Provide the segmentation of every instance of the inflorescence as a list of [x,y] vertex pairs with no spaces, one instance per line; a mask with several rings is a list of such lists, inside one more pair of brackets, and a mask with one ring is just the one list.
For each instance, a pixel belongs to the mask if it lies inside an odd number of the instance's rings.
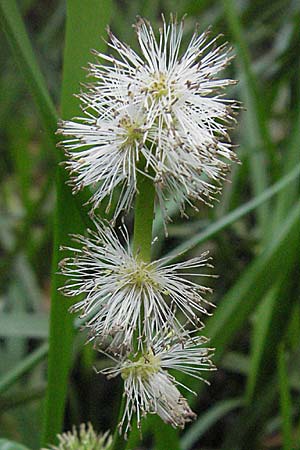
[[[51,446],[49,450],[109,450],[111,446],[112,442],[112,438],[108,432],[101,434],[97,434],[90,423],[86,424],[81,424],[78,431],[74,426],[72,430],[57,436],[59,441],[58,446]],[[47,450],[46,448],[41,450]]]
[[[125,407],[120,425],[120,431],[127,435],[134,413],[140,428],[142,417],[149,413],[156,413],[167,423],[180,428],[196,417],[179,389],[191,390],[175,379],[170,368],[201,380],[203,371],[215,369],[211,361],[212,351],[207,345],[207,339],[196,334],[203,327],[202,316],[209,313],[206,296],[210,289],[193,281],[198,276],[208,276],[201,271],[211,267],[207,252],[186,262],[170,264],[164,259],[148,262],[132,251],[126,227],[114,228],[115,221],[130,210],[138,194],[137,179],[141,175],[153,181],[158,202],[166,223],[168,219],[168,201],[173,200],[183,213],[186,204],[196,209],[201,202],[212,204],[229,169],[229,162],[237,160],[227,132],[235,121],[236,102],[223,97],[223,89],[233,84],[234,80],[219,78],[219,73],[232,61],[231,49],[224,45],[217,46],[217,38],[211,39],[209,30],[199,34],[196,30],[185,50],[180,56],[183,32],[183,20],[179,23],[172,15],[168,24],[164,21],[157,37],[148,21],[138,18],[135,28],[140,49],[140,55],[109,32],[109,46],[117,56],[110,56],[94,51],[97,61],[89,66],[89,73],[95,81],[79,96],[83,112],[82,117],[59,122],[58,133],[64,136],[62,143],[67,159],[65,164],[75,193],[88,185],[93,191],[90,201],[95,229],[87,231],[87,236],[72,236],[77,245],[63,248],[75,255],[60,261],[61,271],[68,281],[61,289],[66,296],[81,297],[71,308],[72,312],[79,312],[97,349],[110,357],[114,364],[101,371],[109,378],[120,375],[124,382]],[[106,199],[107,211],[112,211],[112,224],[97,219],[97,207]]]

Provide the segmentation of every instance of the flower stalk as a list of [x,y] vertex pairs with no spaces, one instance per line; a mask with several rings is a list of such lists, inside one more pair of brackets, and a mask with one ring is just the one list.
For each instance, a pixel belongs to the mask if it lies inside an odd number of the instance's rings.
[[[151,262],[151,251],[152,235],[154,211],[155,189],[154,190],[153,180],[144,176],[143,174],[139,173],[137,175],[137,191],[135,204],[134,217],[133,253],[143,262]],[[112,446],[111,446],[110,450],[122,450],[126,448],[127,442],[121,433],[119,426],[123,416],[125,407],[125,398],[123,394],[123,386],[122,388],[122,397],[120,402],[120,406],[118,418],[118,423],[114,433]],[[136,334],[135,339],[136,341],[138,337]],[[133,346],[137,347],[136,342]]]
[[153,180],[139,173],[137,175],[137,192],[135,205],[134,220],[133,252],[139,259],[145,262],[151,262],[151,253],[152,233],[154,213],[154,208],[155,190]]
[[115,428],[115,430],[113,436],[111,447],[110,446],[109,450],[123,450],[127,447],[127,442],[124,437],[120,432],[119,428],[119,424],[122,418],[124,412],[125,404],[125,397],[122,395],[120,403],[118,418],[118,422]]
[[[177,429],[196,418],[180,388],[192,392],[189,387],[180,383],[172,373],[173,369],[204,381],[201,372],[215,369],[211,361],[212,349],[205,347],[207,340],[196,333],[203,327],[200,315],[209,314],[207,308],[210,304],[204,296],[212,290],[194,281],[207,274],[198,273],[201,267],[211,267],[207,252],[182,263],[167,265],[164,258],[151,262],[152,235],[155,199],[160,206],[166,224],[168,219],[167,202],[170,198],[176,201],[182,214],[186,205],[197,210],[199,202],[212,203],[229,168],[229,161],[236,159],[227,132],[228,125],[234,122],[234,101],[221,98],[220,89],[235,83],[227,79],[220,80],[217,75],[231,61],[230,50],[223,45],[215,48],[216,39],[208,40],[208,32],[194,34],[183,56],[179,56],[184,23],[171,16],[169,25],[164,20],[158,39],[148,21],[139,18],[135,28],[144,60],[130,48],[109,32],[110,39],[109,46],[119,55],[119,59],[95,51],[96,57],[110,63],[89,64],[89,72],[96,80],[80,97],[84,116],[60,122],[58,133],[64,136],[63,146],[67,155],[66,167],[69,171],[74,194],[88,185],[92,187],[91,208],[95,230],[87,229],[87,235],[73,235],[73,240],[81,246],[63,247],[75,255],[60,262],[61,273],[70,279],[60,289],[66,296],[75,297],[81,295],[80,301],[72,305],[71,312],[80,312],[86,327],[90,330],[89,340],[95,342],[95,348],[110,358],[114,365],[100,371],[109,378],[120,376],[124,382],[124,391],[120,411],[120,421],[114,437],[112,450],[122,450],[126,444],[119,433],[124,433],[126,439],[135,414],[139,430],[143,416],[155,413],[166,423]],[[134,229],[132,246],[124,223],[119,229],[114,228],[117,219],[130,211],[134,201]],[[105,198],[113,216],[111,225],[97,218],[97,209]],[[118,185],[119,195],[114,191]]]

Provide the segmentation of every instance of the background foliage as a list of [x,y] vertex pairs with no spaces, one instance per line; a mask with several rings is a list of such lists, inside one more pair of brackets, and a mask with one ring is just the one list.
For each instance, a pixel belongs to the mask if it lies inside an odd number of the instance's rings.
[[[103,48],[104,25],[108,22],[120,38],[135,46],[132,24],[136,15],[146,16],[154,24],[160,22],[160,13],[177,12],[179,17],[186,13],[186,38],[193,30],[197,21],[201,30],[212,24],[213,34],[223,33],[235,49],[236,57],[228,73],[241,81],[229,94],[244,103],[246,110],[240,111],[238,129],[231,135],[242,163],[234,167],[219,203],[212,209],[201,205],[199,214],[192,213],[189,221],[181,219],[177,210],[173,207],[173,222],[169,227],[169,238],[164,240],[160,215],[156,219],[155,232],[161,238],[154,248],[155,255],[174,255],[180,248],[188,257],[209,249],[214,258],[215,272],[221,276],[211,281],[214,292],[212,300],[217,306],[204,331],[216,349],[215,361],[219,370],[210,375],[211,387],[193,383],[199,397],[190,399],[199,419],[178,435],[152,416],[144,422],[144,441],[140,444],[138,433],[132,432],[127,448],[167,450],[228,450],[299,449],[300,435],[299,401],[300,397],[300,309],[299,296],[300,204],[299,199],[300,151],[300,3],[296,0],[225,0],[221,1],[193,0],[112,1],[94,0],[68,2],[67,43],[64,50],[66,4],[59,0],[0,0],[0,11],[5,33],[1,34],[2,63],[0,70],[1,107],[0,111],[2,155],[1,159],[0,238],[1,259],[0,338],[0,435],[37,450],[40,446],[45,398],[51,276],[56,272],[55,264],[50,269],[54,235],[57,245],[68,233],[84,229],[85,214],[80,197],[72,198],[61,174],[56,177],[57,161],[62,159],[61,151],[55,148],[56,116],[69,117],[78,113],[71,94],[79,91],[79,81],[86,79],[81,67],[93,58],[86,50],[91,47]],[[90,419],[98,431],[112,428],[117,419],[120,386],[117,381],[107,381],[91,369],[103,367],[102,357],[83,344],[83,337],[73,332],[73,318],[68,318],[71,339],[58,335],[58,353],[70,355],[63,370],[66,377],[71,364],[64,428]],[[59,409],[64,400],[64,385],[60,385],[56,400]],[[56,316],[64,324],[67,305],[66,300]],[[60,193],[58,205],[55,209],[55,182]],[[55,244],[54,261],[58,258]]]

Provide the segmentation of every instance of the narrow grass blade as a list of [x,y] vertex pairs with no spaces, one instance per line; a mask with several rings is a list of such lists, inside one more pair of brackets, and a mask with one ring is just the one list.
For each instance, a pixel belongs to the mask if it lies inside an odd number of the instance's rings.
[[[31,369],[35,367],[42,361],[47,357],[49,347],[48,343],[46,343],[41,345],[38,349],[35,350],[27,356],[12,369],[8,372],[2,377],[0,379],[0,395],[6,391],[10,387],[21,378],[24,374],[28,373]],[[75,329],[80,329],[80,324],[76,324],[75,320]]]
[[[245,408],[245,410],[239,413],[238,419],[238,423],[235,423],[235,426],[227,436],[221,450],[254,450],[263,448],[261,440],[262,434],[262,428],[257,426],[265,422],[271,410],[274,406],[274,402],[277,392],[277,384],[274,376],[272,377],[264,390],[263,395],[255,401],[251,408]],[[244,424],[241,428],[240,424]]]
[[286,259],[288,254],[297,252],[297,248],[289,245],[299,233],[300,215],[300,202],[298,202],[288,216],[276,238],[265,250],[261,255],[257,257],[244,273],[233,287],[227,293],[213,315],[207,323],[206,330],[207,335],[212,338],[213,344],[216,348],[216,355],[221,355],[233,336],[246,320],[257,304],[263,295],[273,283],[277,275],[282,269],[282,261]]
[[219,232],[232,224],[239,219],[255,209],[261,204],[279,192],[299,177],[300,171],[300,163],[296,167],[266,190],[265,192],[227,214],[227,215],[208,227],[206,230],[202,231],[178,246],[168,254],[166,256],[167,260],[170,261],[187,252],[194,248],[194,247],[203,243],[210,238],[214,236]]
[[[268,179],[269,177],[266,169],[267,163],[265,155],[265,152],[256,150],[252,146],[249,150],[249,162],[251,182],[251,189],[255,196],[262,194],[266,190],[269,183]],[[270,202],[266,201],[255,210],[257,220],[256,221],[256,225],[259,231],[259,236],[263,238],[266,234],[269,221],[270,211]],[[248,139],[251,140],[251,134],[251,130],[248,134]]]
[[[211,345],[216,348],[214,362],[217,363],[225,353],[226,349],[237,333],[247,321],[262,297],[269,289],[277,275],[282,269],[282,261],[286,258],[289,253],[297,253],[297,248],[290,245],[294,238],[299,235],[300,217],[300,200],[287,217],[276,239],[247,267],[237,281],[226,294],[216,309],[213,316],[210,317],[206,324],[205,331],[205,335],[211,339]],[[188,385],[199,393],[204,386],[196,380]],[[193,402],[193,396],[190,401]]]
[[[276,161],[275,154],[275,147],[272,141],[268,127],[268,117],[258,81],[252,67],[251,60],[247,43],[244,37],[242,24],[238,11],[238,2],[231,0],[223,0],[223,4],[226,20],[237,51],[238,58],[242,68],[241,78],[245,88],[241,90],[242,99],[245,103],[247,110],[245,114],[246,123],[243,135],[245,144],[250,142],[248,155],[250,166],[250,173],[254,195],[258,195],[263,192],[268,182],[268,174],[267,169],[268,163],[267,158],[269,158],[270,164],[272,169],[271,173],[276,174],[275,165]],[[261,235],[264,235],[268,224],[270,211],[268,203],[264,202],[256,211],[257,219]]]
[[287,366],[285,349],[283,344],[281,344],[278,350],[278,357],[277,361],[278,367],[278,378],[280,398],[280,406],[282,423],[282,427],[283,443],[282,450],[289,450],[293,448],[292,425],[292,404],[290,394],[289,383],[289,379],[287,371]]
[[[55,108],[47,89],[45,80],[39,67],[24,24],[15,0],[0,0],[0,15],[3,26],[20,67],[20,71],[24,76],[37,106],[41,119],[47,133],[47,137],[49,141],[56,145],[57,141],[55,134],[57,127],[57,116]],[[81,78],[75,75],[76,71],[74,70],[72,79],[72,71],[69,67],[69,74],[67,84],[70,89],[68,97],[70,102],[74,105],[74,99],[73,94],[80,91],[79,81],[84,81],[85,75],[82,68],[90,58],[89,52],[92,47],[88,48],[88,50],[86,45],[86,59],[72,59],[72,50],[71,48],[70,63],[73,61],[73,66],[78,65],[81,74]],[[102,30],[101,26],[108,14],[109,9],[107,7],[109,0],[103,0],[105,6],[101,17],[98,22],[97,42],[93,32],[90,39],[87,30],[83,30],[88,35],[86,43],[92,43],[94,48],[97,43],[97,48],[101,48],[101,42],[100,38]],[[75,195],[75,201],[84,221],[89,226],[89,221],[84,218],[87,209],[81,206],[87,201],[87,193],[84,191]],[[61,161],[63,157],[62,151],[53,147],[53,152],[57,161]],[[66,187],[66,194],[72,204],[73,202],[70,187]],[[84,21],[78,27],[79,30],[84,28]],[[76,90],[71,92],[71,88],[76,84]],[[70,116],[76,115],[76,111],[73,111]],[[96,4],[96,8],[100,6],[101,2]],[[89,9],[88,3],[85,9]],[[64,106],[62,102],[62,110]]]
[[251,363],[247,385],[247,394],[246,394],[248,405],[253,401],[254,396],[259,396],[263,387],[267,382],[272,373],[276,372],[276,362],[279,345],[287,334],[288,327],[292,320],[293,309],[298,300],[294,293],[294,286],[290,283],[296,270],[293,270],[299,247],[299,241],[295,235],[295,239],[286,245],[291,245],[294,251],[286,252],[284,260],[284,265],[276,276],[276,280],[273,285],[266,298],[257,310],[254,331],[254,342],[253,342]]
[[190,426],[188,430],[183,436],[180,442],[182,450],[191,450],[200,438],[217,422],[223,417],[233,410],[240,407],[243,403],[242,399],[231,399],[222,401],[213,406],[206,412],[199,417],[195,423]]
[[237,50],[239,59],[242,64],[243,72],[245,75],[247,88],[249,92],[252,103],[253,112],[252,116],[256,118],[256,123],[257,131],[261,138],[261,147],[263,145],[267,148],[272,162],[274,155],[274,146],[271,139],[267,125],[267,116],[262,100],[263,98],[260,92],[256,78],[252,70],[250,57],[248,47],[245,39],[244,39],[242,27],[238,13],[237,3],[232,0],[223,0],[225,16]]
[[271,289],[266,296],[257,309],[255,316],[253,336],[251,350],[251,364],[248,376],[247,382],[246,395],[247,403],[251,403],[255,389],[260,366],[263,364],[263,359],[266,341],[272,317],[272,312],[276,304],[276,300],[278,297],[280,286],[277,282]]
[[286,339],[287,343],[287,344],[291,349],[292,351],[296,351],[299,345],[300,339],[300,309],[299,294],[298,296],[298,300],[294,306],[292,313],[291,324],[290,322],[289,328]]
[[[276,370],[277,353],[279,344],[286,335],[293,310],[293,305],[297,300],[293,283],[294,277],[292,276],[299,250],[299,225],[300,203],[298,202],[297,211],[292,221],[284,223],[285,227],[289,223],[288,227],[282,235],[283,240],[280,244],[281,251],[268,256],[268,262],[266,266],[261,268],[261,274],[251,281],[256,288],[248,291],[248,298],[243,293],[242,298],[253,306],[253,302],[259,301],[263,294],[272,288],[269,296],[258,310],[254,332],[254,343],[248,383],[247,394],[248,406],[235,425],[234,430],[229,430],[226,441],[228,450],[234,442],[239,442],[236,448],[245,450],[244,441],[251,448],[256,448],[258,436],[262,432],[268,413],[266,409],[258,419],[253,418],[251,426],[256,429],[256,433],[249,433],[248,423],[245,419],[261,400]],[[220,336],[218,343],[214,342],[217,347],[226,345],[226,336]],[[245,304],[240,304],[236,314],[244,315]],[[231,321],[227,323],[228,327],[235,327],[236,321],[233,314]],[[277,243],[279,235],[273,238],[273,245]]]
[[48,317],[46,314],[40,313],[31,314],[23,312],[18,312],[8,313],[2,312],[0,318],[0,337],[7,337],[46,338],[48,335]]
[[0,450],[29,450],[28,447],[26,447],[16,442],[5,439],[0,439]]
[[[298,182],[289,185],[283,190],[279,193],[274,213],[272,217],[272,221],[270,224],[272,231],[270,234],[276,233],[279,227],[287,212],[292,208],[294,203],[298,197],[299,180]],[[288,173],[297,164],[299,160],[300,138],[300,129],[299,125],[300,121],[300,105],[298,108],[299,110],[296,116],[291,134],[288,145],[286,146],[287,150],[284,156],[283,166],[282,173]]]
[[[240,79],[240,84],[241,98],[247,109],[241,116],[241,126],[244,131],[241,135],[241,140],[240,144],[244,151],[241,155],[241,160],[247,164],[247,180],[244,179],[244,183],[248,184],[248,179],[251,186],[251,191],[255,197],[259,195],[268,187],[270,175],[267,171],[267,156],[261,135],[258,126],[256,109],[251,94],[251,88],[249,88],[249,81],[244,72],[238,72],[237,78]],[[270,202],[264,202],[255,210],[256,220],[256,225],[259,231],[259,235],[263,236],[268,223]]]
[[[50,321],[50,336],[49,341],[50,345],[48,363],[48,382],[43,437],[43,444],[55,443],[57,433],[61,432],[67,391],[68,379],[72,356],[73,336],[73,319],[68,310],[71,302],[66,300],[57,290],[63,283],[59,275],[54,275],[57,271],[59,260],[67,255],[60,255],[59,246],[69,244],[69,233],[81,233],[84,229],[79,213],[70,197],[69,191],[65,183],[65,175],[61,166],[58,171],[57,182],[57,198],[54,228],[54,245],[52,277],[52,297]],[[91,58],[90,49],[104,47],[100,40],[100,36],[109,20],[110,12],[110,0],[89,0],[84,3],[80,0],[68,0],[67,7],[66,40],[65,44],[62,95],[62,118],[70,118],[79,113],[79,101],[74,99],[74,93],[78,93],[80,89],[79,83],[85,80],[86,75],[82,68],[86,65]]]
[[2,414],[7,411],[29,403],[36,400],[43,398],[45,394],[45,385],[40,386],[34,386],[36,387],[25,389],[27,390],[22,389],[17,391],[12,394],[0,397],[0,409]]
[[34,351],[25,358],[16,366],[2,377],[0,380],[0,395],[4,392],[18,380],[23,375],[28,372],[40,362],[46,358],[48,351],[48,343],[44,343],[46,344],[41,345],[38,349]]
[[[295,251],[285,253],[282,267],[275,279],[270,292],[257,310],[255,323],[253,331],[254,337],[252,350],[251,367],[247,383],[246,397],[249,405],[252,401],[257,389],[259,390],[267,381],[272,371],[276,370],[274,363],[277,358],[278,346],[283,336],[286,331],[287,325],[291,320],[294,309],[292,302],[295,301],[294,288],[289,286],[292,279],[293,268],[295,264],[295,260],[299,246],[299,236],[296,235],[287,245]],[[278,204],[285,208],[281,201],[286,197],[286,193],[283,189],[278,199]],[[288,190],[293,198],[294,186]],[[280,230],[279,223],[277,223],[278,230]],[[274,232],[275,237],[278,234]],[[288,206],[288,199],[286,198]]]
[[32,139],[32,130],[17,121],[12,121],[9,127],[9,132],[10,134],[9,139],[10,143],[9,148],[11,156],[11,160],[14,165],[14,171],[18,183],[18,187],[23,204],[28,211],[31,203],[30,198],[30,185],[33,168],[33,162],[31,158],[28,158],[28,151],[30,139]]
[[53,134],[56,128],[56,111],[47,89],[45,80],[40,70],[29,39],[21,16],[17,4],[16,0],[0,0],[0,10],[3,26],[16,57],[16,59],[20,65],[20,69],[26,80],[39,110],[40,116],[43,122],[45,128],[50,138],[54,139]]

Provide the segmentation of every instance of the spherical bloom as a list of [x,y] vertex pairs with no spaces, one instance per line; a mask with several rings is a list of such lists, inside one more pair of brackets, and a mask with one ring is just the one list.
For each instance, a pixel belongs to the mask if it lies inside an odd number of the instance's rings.
[[143,171],[157,166],[151,150],[154,140],[150,122],[146,123],[142,113],[135,107],[128,107],[119,111],[115,108],[105,109],[99,105],[90,103],[88,117],[82,117],[72,121],[60,121],[58,133],[68,137],[72,136],[72,139],[67,139],[60,144],[64,146],[68,160],[64,163],[72,175],[70,184],[74,186],[73,191],[74,193],[86,186],[95,186],[95,191],[90,201],[96,209],[105,197],[109,197],[107,209],[109,211],[113,198],[113,194],[116,187],[121,186],[121,191],[115,209],[115,218],[123,210],[128,210],[132,203],[136,190],[136,179],[139,165],[143,164]]
[[78,432],[74,426],[72,432],[69,432],[58,435],[59,445],[50,447],[51,450],[108,450],[112,443],[112,438],[108,432],[101,434],[97,434],[90,423],[87,424],[89,425],[81,424]]
[[180,386],[192,392],[189,388],[177,381],[167,370],[174,369],[202,380],[201,372],[215,369],[210,359],[212,350],[204,347],[208,339],[202,337],[190,337],[187,332],[181,341],[172,333],[167,334],[161,333],[156,338],[150,339],[140,352],[133,355],[127,355],[120,359],[111,356],[116,366],[107,368],[100,372],[111,378],[120,375],[124,381],[124,394],[126,401],[123,417],[119,425],[121,431],[124,427],[125,437],[130,427],[131,422],[134,412],[137,416],[137,425],[140,427],[142,417],[149,413],[158,414],[164,422],[171,424],[174,428],[178,427],[183,428],[186,422],[193,420],[196,416],[176,386]]
[[[200,320],[197,314],[202,313],[207,313],[206,302],[202,296],[211,290],[183,277],[185,271],[189,270],[188,276],[200,276],[198,269],[205,266],[209,267],[207,253],[183,263],[165,265],[164,259],[148,263],[141,261],[138,256],[133,254],[130,248],[128,235],[124,226],[120,231],[124,241],[124,246],[120,241],[115,231],[108,225],[95,221],[96,231],[89,231],[89,237],[74,236],[74,240],[80,243],[82,247],[78,249],[74,248],[68,249],[75,252],[74,258],[64,259],[60,264],[62,273],[68,277],[67,284],[60,289],[66,296],[75,296],[82,294],[83,298],[70,309],[75,312],[81,311],[81,317],[85,319],[86,324],[91,330],[91,336],[104,339],[108,336],[115,336],[121,333],[123,345],[131,347],[134,332],[138,336],[149,336],[152,332],[157,333],[168,324],[170,328],[175,330],[177,336],[181,334],[181,322],[174,316],[177,310],[185,320],[199,326]],[[114,342],[120,339],[119,335]]]
[[[216,39],[209,40],[209,31],[200,34],[196,31],[186,49],[180,56],[183,31],[183,20],[179,23],[172,17],[168,25],[164,20],[157,39],[151,25],[140,18],[135,27],[140,48],[141,56],[110,33],[110,46],[117,54],[117,58],[96,52],[97,57],[105,61],[89,65],[90,74],[96,81],[80,96],[86,116],[74,121],[61,122],[58,132],[71,138],[63,142],[69,159],[67,164],[73,175],[74,191],[91,184],[96,184],[96,191],[91,201],[96,208],[106,196],[111,196],[116,186],[120,184],[121,188],[120,198],[114,211],[114,217],[131,206],[136,190],[136,169],[154,179],[158,197],[166,215],[166,199],[176,199],[183,208],[186,201],[195,206],[198,201],[211,202],[220,189],[229,167],[229,161],[236,159],[229,140],[227,129],[234,122],[233,111],[236,105],[230,100],[224,99],[221,93],[224,88],[235,82],[229,79],[220,79],[219,74],[229,63],[232,57],[226,45],[216,46]],[[139,165],[140,160],[145,161]]]
[[183,30],[183,20],[179,23],[172,17],[168,26],[164,20],[157,39],[149,22],[140,18],[135,27],[142,57],[110,32],[110,47],[118,53],[119,59],[95,52],[101,59],[111,62],[111,65],[95,64],[90,64],[90,72],[98,81],[94,88],[94,97],[101,105],[107,105],[107,99],[121,99],[131,98],[133,103],[144,107],[151,122],[153,117],[158,119],[158,126],[180,131],[185,133],[196,132],[202,142],[203,138],[200,132],[211,137],[214,133],[226,136],[226,124],[232,119],[230,106],[234,103],[230,100],[225,100],[220,96],[221,90],[236,81],[228,79],[219,79],[218,75],[229,63],[232,58],[230,54],[231,49],[225,45],[215,46],[217,38],[209,40],[210,30],[200,34],[196,31],[193,36],[184,53],[179,57],[182,42]]

